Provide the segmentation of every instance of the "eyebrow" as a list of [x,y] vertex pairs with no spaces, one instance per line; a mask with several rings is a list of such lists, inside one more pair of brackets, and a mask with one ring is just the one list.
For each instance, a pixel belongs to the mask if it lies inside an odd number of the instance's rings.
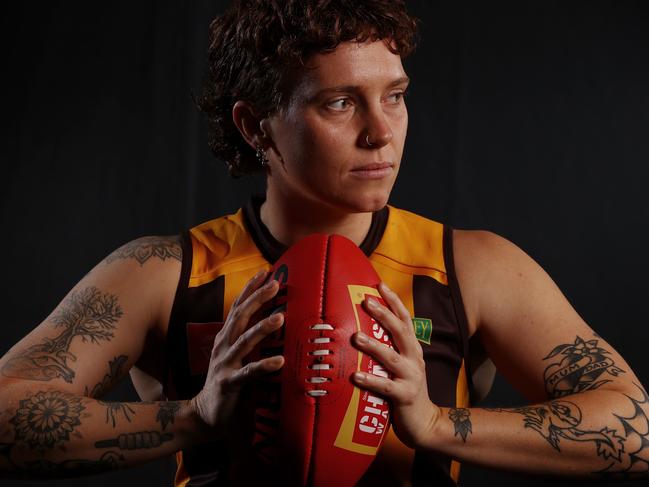
[[[316,98],[320,96],[325,93],[332,92],[344,92],[357,91],[362,87],[359,85],[341,85],[322,89],[315,93],[312,98]],[[392,88],[396,86],[410,82],[410,78],[407,76],[403,76],[391,82],[387,86],[387,88]]]

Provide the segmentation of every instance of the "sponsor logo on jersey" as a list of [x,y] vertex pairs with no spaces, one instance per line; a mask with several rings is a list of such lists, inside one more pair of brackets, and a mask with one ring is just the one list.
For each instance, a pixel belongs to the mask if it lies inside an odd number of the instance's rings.
[[412,318],[413,327],[417,338],[421,342],[429,345],[431,344],[432,326],[432,321],[427,318],[416,318]]

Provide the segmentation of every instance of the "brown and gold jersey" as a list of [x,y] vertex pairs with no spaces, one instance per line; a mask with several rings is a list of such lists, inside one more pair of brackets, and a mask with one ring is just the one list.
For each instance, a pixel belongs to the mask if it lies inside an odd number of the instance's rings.
[[[411,313],[414,331],[423,349],[426,367],[429,396],[440,407],[465,407],[469,405],[470,374],[464,362],[468,354],[468,330],[466,317],[454,271],[452,251],[452,229],[407,211],[387,206],[373,214],[370,229],[360,248],[368,257],[379,275],[399,296]],[[269,269],[287,248],[272,237],[260,219],[259,210],[264,198],[254,196],[246,206],[235,213],[203,223],[183,235],[183,258],[181,275],[171,315],[165,353],[166,375],[165,394],[171,399],[189,399],[199,392],[204,382],[214,334],[219,330],[233,302],[246,282],[261,269]],[[455,485],[459,476],[459,464],[447,457],[412,450],[402,444],[391,429],[373,464],[359,485],[430,486]],[[179,452],[176,486],[229,486],[229,451],[227,445],[210,444],[199,446]]]

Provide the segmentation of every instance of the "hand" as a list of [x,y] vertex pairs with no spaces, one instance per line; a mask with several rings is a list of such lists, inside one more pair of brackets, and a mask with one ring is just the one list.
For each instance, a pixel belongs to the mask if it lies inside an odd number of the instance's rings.
[[215,337],[206,379],[204,387],[193,400],[194,408],[199,418],[199,423],[205,428],[208,438],[220,438],[238,434],[239,428],[250,426],[241,424],[244,408],[242,404],[243,386],[265,375],[279,370],[285,364],[282,355],[270,357],[243,365],[243,360],[262,339],[279,329],[284,321],[283,313],[276,313],[248,328],[250,319],[263,303],[274,297],[280,287],[275,279],[261,286],[268,272],[262,271],[252,278],[246,285],[233,304],[223,327]]
[[[440,409],[429,400],[426,380],[425,365],[422,349],[415,336],[409,312],[396,294],[382,282],[379,287],[379,292],[388,305],[389,309],[371,298],[365,301],[365,308],[372,317],[383,326],[390,335],[395,349],[388,347],[383,343],[359,332],[353,335],[353,342],[356,347],[382,364],[385,369],[391,373],[391,378],[385,378],[361,372],[353,373],[352,380],[358,387],[372,391],[389,400],[393,424],[396,434],[403,443],[412,448],[420,447],[430,440],[436,422],[440,415]],[[376,305],[372,306],[372,300]]]

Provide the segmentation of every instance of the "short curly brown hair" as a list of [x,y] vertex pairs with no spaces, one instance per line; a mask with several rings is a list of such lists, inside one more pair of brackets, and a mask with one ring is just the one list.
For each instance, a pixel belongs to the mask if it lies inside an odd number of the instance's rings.
[[210,28],[210,43],[208,53],[208,71],[203,92],[198,101],[198,108],[207,115],[209,130],[209,146],[216,157],[226,162],[232,177],[263,171],[253,151],[241,136],[232,120],[232,109],[235,102],[242,99],[251,103],[259,116],[267,116],[286,107],[290,99],[289,71],[302,68],[313,54],[333,51],[340,43],[348,41],[385,40],[391,51],[405,57],[415,49],[418,21],[408,14],[403,0],[235,0],[226,12],[212,21]]

